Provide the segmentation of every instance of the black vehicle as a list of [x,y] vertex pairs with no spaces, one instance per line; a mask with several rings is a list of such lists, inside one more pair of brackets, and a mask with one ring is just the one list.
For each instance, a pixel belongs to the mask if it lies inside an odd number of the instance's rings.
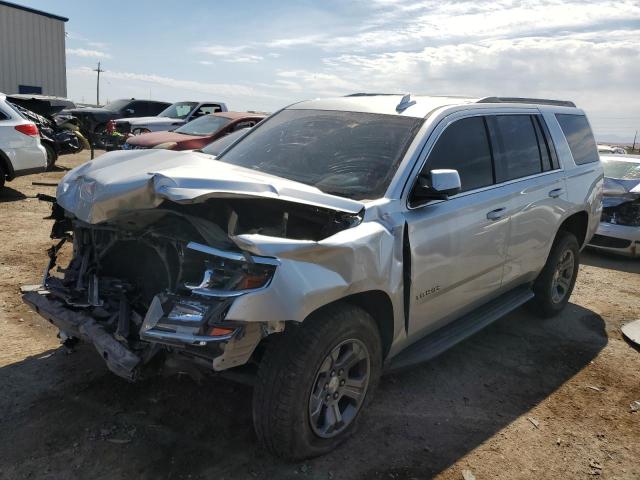
[[100,145],[102,137],[106,134],[107,121],[127,117],[132,117],[155,116],[172,104],[172,103],[148,100],[138,100],[133,99],[122,99],[116,100],[107,104],[102,107],[87,107],[64,110],[60,113],[67,114],[71,114],[79,120],[81,132],[88,138],[93,139],[94,144]]

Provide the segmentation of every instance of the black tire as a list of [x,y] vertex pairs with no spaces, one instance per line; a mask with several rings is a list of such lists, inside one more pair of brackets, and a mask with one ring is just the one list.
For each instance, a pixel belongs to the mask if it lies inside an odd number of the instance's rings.
[[2,163],[0,160],[0,189],[2,189],[4,187],[6,179],[6,171],[5,173],[2,164]]
[[[360,308],[347,304],[336,304],[313,314],[300,325],[288,325],[283,333],[274,335],[266,349],[261,361],[253,397],[253,416],[256,433],[261,444],[274,455],[290,460],[300,460],[324,454],[334,449],[355,431],[363,410],[371,399],[379,381],[382,363],[382,354],[380,337],[376,324],[369,314]],[[312,390],[323,389],[321,396],[328,399],[326,379],[333,380],[335,373],[331,371],[331,377],[319,377],[321,370],[329,359],[330,354],[347,343],[356,341],[355,345],[364,345],[369,356],[368,367],[368,383],[364,388],[358,407],[352,406],[349,423],[344,422],[343,430],[334,432],[330,438],[324,438],[316,433],[317,425],[311,424]],[[343,401],[342,392],[339,400],[333,402],[337,404]],[[346,395],[346,403],[351,399]],[[326,409],[324,415],[328,416]]]
[[58,155],[55,150],[50,144],[46,143],[43,142],[42,144],[45,149],[46,153],[46,170],[51,170],[55,164],[58,158]]
[[[574,234],[564,231],[559,231],[557,235],[545,265],[543,269],[534,283],[533,288],[535,296],[528,305],[532,311],[542,318],[550,318],[560,313],[568,302],[576,281],[579,267],[579,255],[580,251],[578,242]],[[568,256],[572,256],[573,260],[572,266],[568,267]],[[561,263],[567,267],[563,270],[559,270]],[[561,286],[558,278],[562,280]]]

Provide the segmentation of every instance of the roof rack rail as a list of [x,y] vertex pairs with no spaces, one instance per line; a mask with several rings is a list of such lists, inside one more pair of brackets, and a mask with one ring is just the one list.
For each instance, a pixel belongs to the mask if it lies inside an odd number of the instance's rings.
[[529,98],[511,97],[486,97],[477,101],[477,103],[519,103],[534,104],[571,107],[576,107],[575,103],[571,101],[560,100],[546,99]]
[[388,96],[405,95],[401,93],[376,93],[358,92],[360,93],[355,93],[344,95],[344,97],[356,97],[375,96]]

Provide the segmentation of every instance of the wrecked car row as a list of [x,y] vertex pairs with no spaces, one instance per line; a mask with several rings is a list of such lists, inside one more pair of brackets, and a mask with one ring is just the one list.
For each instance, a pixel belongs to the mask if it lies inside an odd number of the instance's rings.
[[[71,348],[79,339],[93,344],[111,371],[131,382],[152,374],[169,359],[250,379],[254,384],[253,416],[258,439],[272,454],[297,459],[323,454],[352,434],[364,405],[370,401],[382,372],[400,369],[431,358],[526,302],[545,317],[559,313],[568,301],[578,272],[579,254],[597,228],[602,209],[603,174],[592,133],[584,113],[570,102],[492,97],[483,99],[360,94],[346,97],[297,103],[281,110],[235,138],[214,157],[206,152],[151,149],[111,152],[69,172],[59,184],[52,208],[54,244],[42,284],[24,289],[23,301],[59,328],[61,340]],[[69,265],[56,265],[62,248],[73,250]]]

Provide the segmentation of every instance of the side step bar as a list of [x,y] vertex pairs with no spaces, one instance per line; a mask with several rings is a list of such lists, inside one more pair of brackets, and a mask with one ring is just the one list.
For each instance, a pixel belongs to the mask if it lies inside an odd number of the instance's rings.
[[531,299],[534,295],[528,284],[514,289],[485,304],[466,315],[446,325],[422,338],[391,359],[385,368],[384,373],[401,370],[417,364],[425,362],[433,358],[519,307]]

